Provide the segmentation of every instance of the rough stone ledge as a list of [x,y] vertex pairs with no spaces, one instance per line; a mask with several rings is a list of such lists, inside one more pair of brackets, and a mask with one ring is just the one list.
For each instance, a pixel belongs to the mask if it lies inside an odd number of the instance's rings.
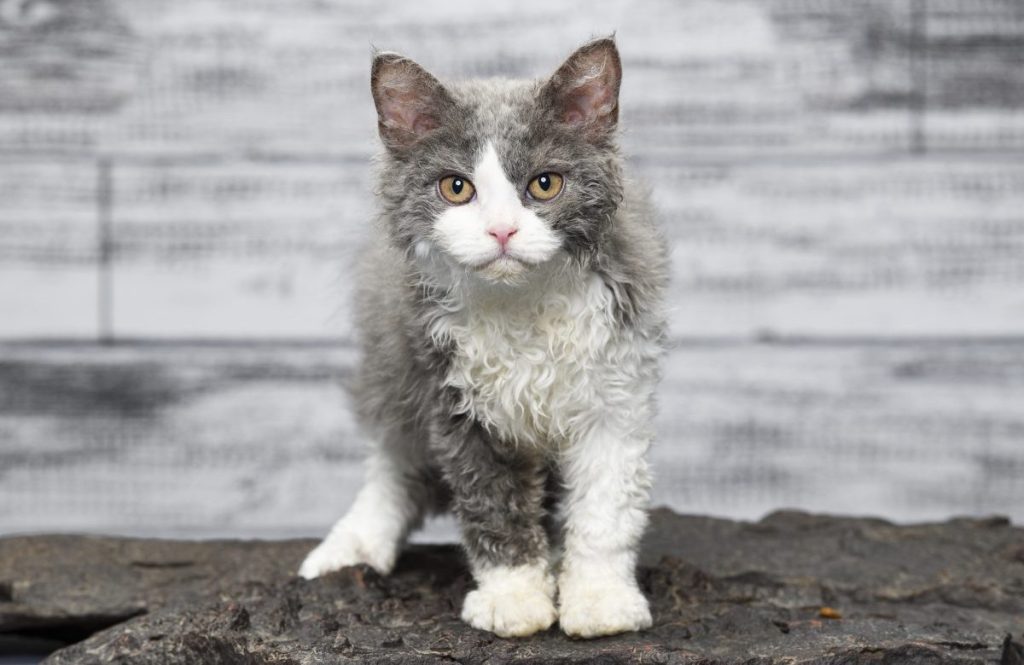
[[505,640],[469,628],[457,619],[461,599],[472,583],[455,546],[410,546],[393,575],[385,579],[360,566],[309,583],[292,574],[313,541],[240,542],[232,541],[187,542],[68,536],[33,536],[0,538],[0,653],[58,649],[47,663],[324,663],[369,661],[387,663],[804,663],[990,663],[1024,665],[1024,531],[1002,518],[953,520],[942,524],[896,526],[883,521],[780,512],[752,524],[678,514],[662,508],[653,513],[639,577],[652,602],[655,626],[647,632],[588,641],[569,640],[555,629],[526,640]]

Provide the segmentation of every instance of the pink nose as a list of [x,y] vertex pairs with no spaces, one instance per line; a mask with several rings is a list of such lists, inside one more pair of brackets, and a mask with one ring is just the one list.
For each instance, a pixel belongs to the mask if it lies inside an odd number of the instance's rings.
[[503,250],[511,237],[517,233],[518,229],[511,226],[497,226],[488,229],[488,234],[494,236]]

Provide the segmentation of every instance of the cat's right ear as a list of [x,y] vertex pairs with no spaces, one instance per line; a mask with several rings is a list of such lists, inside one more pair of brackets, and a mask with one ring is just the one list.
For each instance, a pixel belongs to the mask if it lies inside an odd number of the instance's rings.
[[377,112],[379,133],[386,147],[393,150],[400,150],[409,147],[441,126],[442,120],[454,105],[452,98],[440,82],[415,62],[398,54],[385,52],[375,54],[371,72],[371,89]]

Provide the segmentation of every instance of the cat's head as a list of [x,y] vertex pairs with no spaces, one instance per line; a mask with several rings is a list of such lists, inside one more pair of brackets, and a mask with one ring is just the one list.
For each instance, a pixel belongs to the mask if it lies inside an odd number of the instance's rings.
[[515,283],[539,266],[566,255],[584,263],[598,252],[601,239],[622,197],[620,166],[614,136],[617,123],[621,65],[614,41],[609,38],[590,42],[571,55],[550,78],[539,81],[483,80],[444,85],[413,61],[392,53],[379,53],[373,61],[371,87],[378,114],[380,135],[386,150],[379,191],[394,242],[420,260],[442,265],[451,270],[492,282]]

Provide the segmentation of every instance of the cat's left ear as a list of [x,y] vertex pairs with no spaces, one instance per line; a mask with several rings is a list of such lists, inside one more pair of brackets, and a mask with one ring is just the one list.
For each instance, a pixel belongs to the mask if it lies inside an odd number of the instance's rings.
[[620,57],[613,38],[609,37],[590,42],[577,50],[568,58],[542,88],[541,98],[553,108],[556,121],[580,128],[590,137],[600,136],[610,132],[617,126],[619,106],[618,99],[622,74]]

